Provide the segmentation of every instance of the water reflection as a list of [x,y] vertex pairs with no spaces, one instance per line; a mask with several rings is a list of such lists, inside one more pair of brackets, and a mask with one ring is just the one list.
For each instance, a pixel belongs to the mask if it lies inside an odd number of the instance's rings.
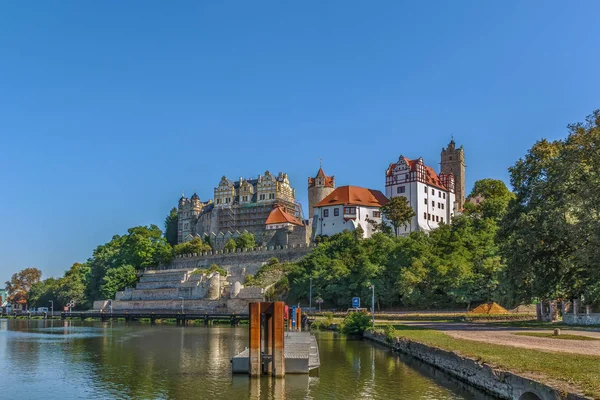
[[[243,375],[231,376],[229,359],[247,345],[248,335],[247,328],[213,327],[183,327],[107,322],[0,320],[0,392],[5,398],[88,399],[247,399],[420,399],[490,399],[484,395],[415,360],[390,353],[387,349],[340,335],[325,333],[318,335],[322,368],[311,375],[287,375],[284,380],[267,377],[252,380]],[[26,381],[26,385],[13,383]]]

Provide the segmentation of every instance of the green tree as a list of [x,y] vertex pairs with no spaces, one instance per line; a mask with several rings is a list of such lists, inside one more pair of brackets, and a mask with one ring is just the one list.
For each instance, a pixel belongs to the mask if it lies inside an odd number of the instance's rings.
[[399,227],[408,225],[413,217],[416,215],[414,211],[410,206],[407,199],[402,196],[393,197],[387,204],[380,208],[385,218],[390,221],[390,222],[394,228],[394,233],[397,237]]
[[481,203],[474,205],[470,203],[465,204],[467,212],[476,213],[480,213],[485,218],[491,218],[497,221],[501,220],[506,213],[507,208],[510,201],[516,196],[508,189],[503,181],[489,178],[485,178],[475,182],[474,187],[468,198],[473,198],[480,196],[484,199]]
[[176,255],[200,253],[204,252],[208,252],[212,251],[210,245],[206,243],[199,238],[194,238],[187,242],[181,243],[174,246],[173,251]]
[[529,301],[534,298],[547,299],[583,297],[589,304],[600,303],[600,275],[598,266],[600,233],[600,195],[600,164],[598,153],[600,146],[600,111],[597,110],[582,123],[570,125],[567,139],[550,142],[545,139],[537,142],[510,170],[512,184],[515,189],[516,199],[510,203],[499,234],[503,254],[507,264],[505,276],[508,290],[516,300]]
[[178,241],[178,213],[177,208],[174,207],[170,210],[169,214],[165,219],[164,225],[165,231],[165,238],[168,243],[172,246],[177,245]]
[[133,287],[137,281],[136,269],[130,265],[124,265],[120,267],[110,269],[103,278],[103,283],[100,290],[104,299],[114,299],[116,292],[121,291],[128,287]]
[[235,241],[236,247],[236,248],[245,249],[250,249],[256,247],[256,245],[255,236],[251,233],[245,232],[238,236]]
[[224,249],[231,252],[231,251],[235,251],[236,247],[236,241],[230,238],[231,239],[228,239],[224,246]]

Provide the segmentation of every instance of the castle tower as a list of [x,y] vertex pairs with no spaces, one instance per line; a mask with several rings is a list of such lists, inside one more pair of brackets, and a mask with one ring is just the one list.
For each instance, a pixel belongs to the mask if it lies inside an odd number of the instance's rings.
[[454,176],[455,198],[456,208],[461,211],[465,203],[466,189],[465,168],[466,170],[464,150],[463,146],[456,148],[453,137],[446,149],[442,148],[441,157],[441,173],[447,175],[451,174]]
[[192,217],[197,218],[200,214],[202,210],[202,205],[200,199],[195,190],[194,189],[194,193],[191,198],[191,213]]
[[311,221],[314,213],[314,206],[317,204],[332,192],[335,188],[335,180],[334,176],[326,176],[321,166],[317,174],[314,178],[308,178],[308,184],[309,212],[308,217]]

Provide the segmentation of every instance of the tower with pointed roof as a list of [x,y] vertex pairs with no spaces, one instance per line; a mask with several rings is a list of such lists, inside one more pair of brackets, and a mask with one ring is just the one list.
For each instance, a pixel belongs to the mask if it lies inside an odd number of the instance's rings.
[[314,206],[317,204],[335,190],[335,176],[326,176],[321,165],[316,175],[314,178],[308,177],[308,188],[309,212],[308,216],[309,220],[312,220],[314,213]]
[[466,167],[464,149],[462,145],[457,149],[454,138],[452,138],[447,148],[442,148],[440,172],[445,175],[450,175],[451,173],[454,177],[455,197],[456,207],[458,211],[462,210],[465,202],[466,189],[465,174]]

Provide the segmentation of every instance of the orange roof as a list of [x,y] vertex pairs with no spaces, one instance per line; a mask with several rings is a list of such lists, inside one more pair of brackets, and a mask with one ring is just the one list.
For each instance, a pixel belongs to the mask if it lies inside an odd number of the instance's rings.
[[388,203],[389,201],[383,193],[377,190],[369,189],[353,186],[343,186],[336,189],[314,207],[320,207],[334,205],[356,205],[372,207],[380,207]]
[[303,226],[302,222],[293,216],[286,212],[280,207],[275,207],[271,212],[268,217],[265,223],[266,225],[273,224],[290,223],[296,225]]
[[319,170],[315,178],[311,178],[309,177],[308,181],[309,187],[311,187],[315,185],[315,180],[318,176],[324,178],[324,186],[327,187],[333,188],[334,186],[334,177],[332,176],[327,177],[321,167]]
[[[434,169],[428,166],[423,164],[425,169],[425,183],[430,185],[435,186],[446,191],[449,191],[442,182],[437,174]],[[417,171],[418,160],[411,160],[405,157],[402,157],[407,164],[411,172]],[[392,175],[392,170],[396,167],[396,163],[390,165],[386,173],[387,177]]]

